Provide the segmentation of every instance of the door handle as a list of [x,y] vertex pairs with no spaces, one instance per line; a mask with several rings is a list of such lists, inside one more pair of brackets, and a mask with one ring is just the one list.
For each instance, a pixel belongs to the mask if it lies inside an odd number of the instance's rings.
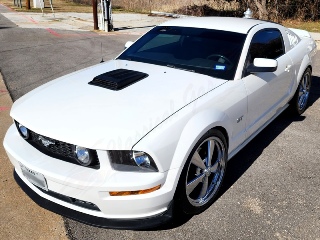
[[290,70],[292,66],[293,65],[287,65],[285,69],[286,72],[290,72]]

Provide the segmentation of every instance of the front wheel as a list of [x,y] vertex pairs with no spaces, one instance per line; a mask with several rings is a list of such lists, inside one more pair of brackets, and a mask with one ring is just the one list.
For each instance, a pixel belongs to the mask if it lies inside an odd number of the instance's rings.
[[310,93],[311,85],[311,71],[308,67],[304,73],[299,84],[295,94],[293,98],[290,103],[290,106],[293,113],[296,114],[300,115],[306,110]]
[[183,169],[179,180],[175,197],[175,201],[183,213],[190,214],[199,214],[209,207],[213,202],[222,184],[225,175],[227,164],[227,146],[225,136],[219,131],[215,129],[211,129],[199,140],[191,152]]

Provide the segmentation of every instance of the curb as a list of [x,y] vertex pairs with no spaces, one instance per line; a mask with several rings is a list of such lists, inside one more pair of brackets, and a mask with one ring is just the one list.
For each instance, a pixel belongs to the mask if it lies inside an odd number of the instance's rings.
[[1,214],[0,223],[0,239],[14,240],[17,239],[68,239],[64,226],[64,223],[61,217],[55,214],[41,208],[32,201],[18,186],[14,180],[13,175],[13,167],[3,147],[3,139],[7,130],[12,123],[12,120],[9,114],[12,104],[11,98],[0,73],[0,143],[0,160],[1,164],[0,173],[0,210]]

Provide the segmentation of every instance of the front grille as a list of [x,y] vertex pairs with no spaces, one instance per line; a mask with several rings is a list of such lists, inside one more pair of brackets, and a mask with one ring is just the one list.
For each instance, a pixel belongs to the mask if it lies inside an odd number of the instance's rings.
[[[75,157],[76,157],[74,152],[75,146],[72,144],[67,143],[57,140],[44,136],[41,135],[34,132],[29,129],[29,137],[26,141],[30,143],[31,145],[41,152],[51,157],[75,164],[80,165],[77,161]],[[99,159],[95,150],[90,150],[90,155],[91,153],[93,157],[93,161],[89,168],[99,169],[100,167]],[[42,143],[45,142],[46,146]]]
[[[35,148],[40,148],[49,152],[53,154],[57,154],[61,156],[70,158],[74,158],[74,146],[71,144],[70,144],[47,137],[45,137],[36,133],[32,131],[30,131],[30,140],[27,141],[34,143],[31,145],[36,145],[37,147]],[[47,140],[49,145],[45,147],[42,142],[41,137],[43,140],[43,138]],[[49,143],[51,142],[52,144]]]

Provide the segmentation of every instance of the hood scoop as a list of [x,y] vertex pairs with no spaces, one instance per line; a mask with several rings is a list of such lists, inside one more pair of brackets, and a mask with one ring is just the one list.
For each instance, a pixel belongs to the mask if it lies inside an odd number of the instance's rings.
[[136,71],[124,69],[117,69],[97,76],[91,81],[87,84],[106,88],[112,90],[120,90],[130,85],[147,77],[148,77],[148,74]]

